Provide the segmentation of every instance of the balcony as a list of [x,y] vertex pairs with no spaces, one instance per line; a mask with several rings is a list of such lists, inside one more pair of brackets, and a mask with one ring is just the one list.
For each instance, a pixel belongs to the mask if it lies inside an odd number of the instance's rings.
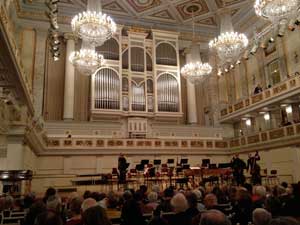
[[246,136],[242,136],[237,138],[233,138],[228,140],[229,141],[228,145],[230,150],[237,151],[248,151],[265,150],[269,148],[276,148],[298,144],[300,143],[300,123],[292,125],[260,132],[256,133]]
[[228,106],[220,112],[220,122],[231,122],[232,119],[242,116],[253,111],[255,111],[268,106],[272,104],[279,103],[285,99],[290,98],[296,95],[300,94],[300,76],[293,76],[286,80],[281,82],[273,87],[267,89],[260,93],[238,102],[234,104]]

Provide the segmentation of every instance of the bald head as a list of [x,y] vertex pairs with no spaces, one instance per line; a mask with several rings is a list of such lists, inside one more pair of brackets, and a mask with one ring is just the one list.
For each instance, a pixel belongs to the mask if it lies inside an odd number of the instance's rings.
[[95,199],[91,198],[88,198],[83,201],[81,206],[82,212],[86,211],[87,209],[93,207],[97,205],[97,203]]
[[254,210],[252,214],[253,221],[254,225],[262,225],[269,224],[269,223],[272,218],[271,212],[270,214],[267,210],[266,210],[262,208],[258,208]]
[[200,224],[198,225],[231,225],[231,223],[227,218],[221,211],[217,210],[208,210],[208,211],[203,213],[201,216]]
[[207,194],[204,198],[204,204],[206,208],[207,209],[211,209],[218,204],[216,195],[212,194]]

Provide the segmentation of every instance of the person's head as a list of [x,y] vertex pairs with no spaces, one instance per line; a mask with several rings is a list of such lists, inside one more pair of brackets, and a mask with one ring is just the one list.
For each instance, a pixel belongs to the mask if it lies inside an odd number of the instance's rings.
[[47,211],[38,215],[35,221],[35,225],[63,225],[63,222],[60,216],[56,213],[52,211]]
[[260,186],[255,186],[253,190],[253,194],[259,196],[261,198],[265,198],[266,196],[266,188],[264,186],[258,185]]
[[85,199],[82,203],[81,208],[82,212],[84,212],[89,208],[96,206],[97,204],[96,200],[92,198],[89,198]]
[[231,223],[227,218],[221,211],[217,210],[209,210],[203,213],[202,213],[199,225],[231,225]]
[[82,216],[82,220],[84,225],[111,225],[111,223],[106,213],[105,209],[99,206],[93,206],[95,207],[91,207],[85,210]]
[[202,192],[200,190],[196,189],[192,191],[196,196],[197,197],[197,201],[201,201],[202,197]]
[[158,198],[158,194],[155,192],[151,192],[148,194],[148,198],[149,202],[157,202]]
[[88,190],[86,190],[83,195],[83,198],[86,199],[91,197],[91,192]]
[[123,197],[124,201],[127,201],[133,198],[133,194],[132,193],[130,190],[126,190],[123,194]]
[[171,200],[171,204],[174,209],[175,213],[178,213],[186,211],[188,207],[188,203],[186,197],[181,193],[179,193],[175,195]]
[[207,194],[204,198],[204,204],[206,208],[207,209],[211,209],[218,204],[216,195],[212,194]]
[[281,185],[282,186],[285,188],[289,187],[288,186],[288,183],[286,182],[282,182]]
[[275,218],[270,221],[269,225],[300,225],[300,223],[298,221],[293,218],[289,217],[278,217],[280,218]]
[[61,199],[56,195],[52,195],[50,196],[49,196],[46,203],[47,209],[53,210],[54,211],[58,213],[60,212],[61,208]]
[[54,187],[50,187],[46,190],[45,195],[45,197],[44,195],[46,202],[48,198],[48,197],[56,195],[56,189],[52,188]]
[[73,198],[70,202],[70,205],[69,205],[71,213],[74,215],[80,215],[81,211],[81,207],[83,200],[82,202],[82,198],[78,197]]
[[186,198],[188,202],[189,208],[197,208],[197,203],[198,201],[197,196],[196,194],[192,192],[188,192],[186,195]]
[[168,189],[167,187],[164,191],[164,197],[167,198],[172,198],[174,194],[174,190],[170,187]]
[[253,211],[252,216],[252,220],[254,224],[255,225],[265,225],[269,224],[269,223],[272,218],[271,212],[270,214],[267,210],[266,210],[262,208],[257,208]]

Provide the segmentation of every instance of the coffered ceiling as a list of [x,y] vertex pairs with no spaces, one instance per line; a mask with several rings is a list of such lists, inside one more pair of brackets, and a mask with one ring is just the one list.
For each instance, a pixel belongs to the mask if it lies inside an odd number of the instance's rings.
[[[218,25],[219,23],[217,13],[223,8],[229,8],[232,13],[234,26],[236,30],[244,32],[252,33],[253,26],[249,30],[249,23],[253,25],[262,26],[264,21],[256,17],[253,8],[253,0],[102,0],[102,7],[104,12],[110,15],[115,19],[117,23],[130,26],[140,26],[148,28],[163,29],[178,31],[183,33],[192,31],[192,17],[193,13],[196,27],[196,32],[200,35],[210,37],[214,37],[219,31]],[[33,20],[42,20],[47,21],[48,19],[45,14],[46,9],[45,0],[15,0],[17,11],[17,15],[22,18]],[[62,24],[68,24],[73,16],[79,12],[85,10],[87,0],[60,0],[59,7],[59,22]]]

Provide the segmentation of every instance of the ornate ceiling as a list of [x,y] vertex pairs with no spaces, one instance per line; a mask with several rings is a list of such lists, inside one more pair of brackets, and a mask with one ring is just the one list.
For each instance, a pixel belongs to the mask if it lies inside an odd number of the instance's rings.
[[[243,24],[248,24],[251,20],[251,24],[256,23],[261,23],[254,13],[252,0],[102,0],[102,5],[104,12],[110,15],[120,24],[131,26],[140,26],[148,28],[163,29],[173,30],[183,32],[190,32],[192,27],[191,22],[193,13],[196,26],[196,31],[199,35],[203,35],[208,37],[212,37],[218,34],[218,23],[217,11],[225,7],[232,9],[233,22],[236,29],[244,32],[248,32],[249,26],[243,26]],[[17,8],[18,16],[22,18],[40,20],[48,20],[45,14],[46,7],[45,0],[15,0]],[[59,7],[59,23],[69,23],[72,17],[77,13],[85,9],[87,0],[60,0]]]

